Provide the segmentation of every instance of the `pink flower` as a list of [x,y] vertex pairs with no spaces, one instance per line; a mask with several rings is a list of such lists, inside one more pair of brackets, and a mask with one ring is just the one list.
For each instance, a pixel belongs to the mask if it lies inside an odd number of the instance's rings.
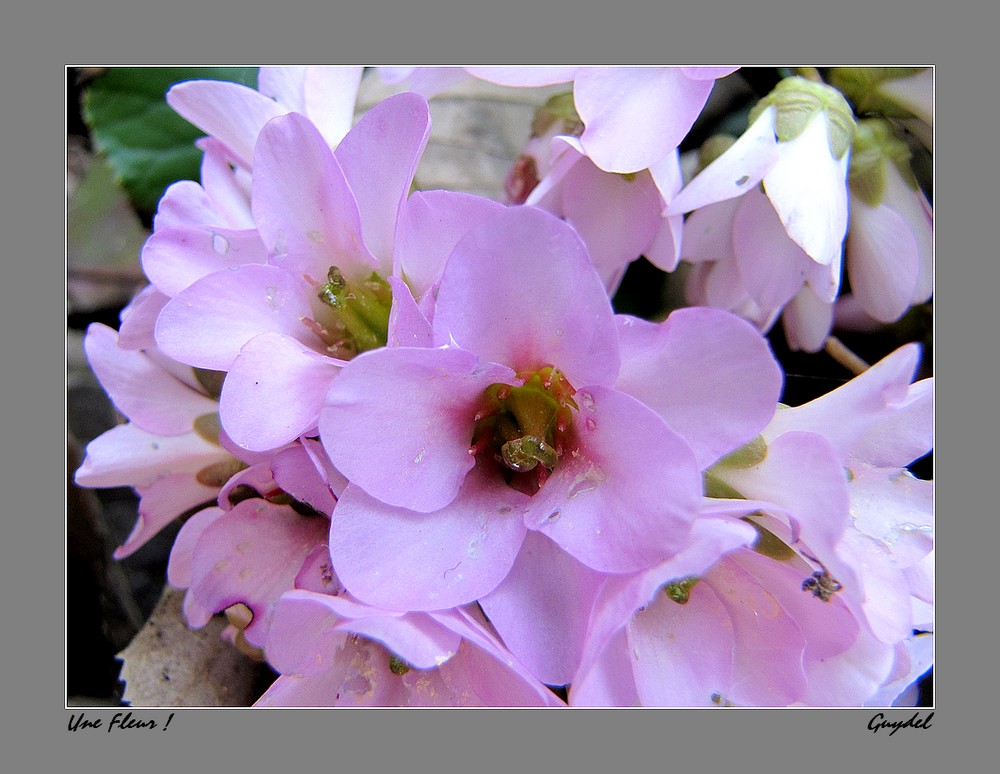
[[114,329],[95,323],[88,330],[84,344],[91,367],[116,406],[130,421],[109,430],[88,445],[86,457],[74,477],[79,485],[91,487],[132,486],[140,493],[139,516],[130,537],[114,553],[120,559],[130,555],[186,510],[214,500],[225,481],[245,464],[220,444],[217,399],[212,397],[190,369],[171,362],[155,350],[131,350],[123,348]]
[[[576,233],[550,215],[531,208],[512,208],[473,228],[457,243],[441,279],[433,320],[433,348],[397,348],[368,352],[350,361],[332,385],[320,418],[321,437],[334,464],[351,482],[340,500],[331,529],[331,551],[338,574],[350,591],[367,603],[398,610],[436,610],[470,602],[493,590],[514,564],[527,530],[540,531],[584,564],[600,572],[636,569],[654,563],[683,545],[701,485],[692,453],[655,413],[613,386],[619,368],[618,337],[609,301]],[[387,435],[372,431],[392,427]]]
[[585,128],[579,140],[586,154],[598,168],[608,172],[631,173],[650,168],[670,155],[680,145],[704,107],[716,79],[734,72],[738,67],[620,67],[538,68],[468,67],[467,71],[476,76],[502,85],[517,86],[540,86],[572,81],[574,103]]
[[[340,578],[355,595],[371,604],[398,610],[433,610],[478,599],[511,651],[543,682],[562,685],[571,678],[582,651],[589,608],[604,573],[630,571],[661,561],[684,545],[701,484],[697,472],[757,435],[773,415],[782,378],[766,344],[748,324],[716,310],[682,310],[660,325],[614,315],[578,237],[559,221],[533,208],[513,208],[471,230],[456,246],[442,276],[434,317],[434,347],[379,350],[353,359],[332,386],[320,420],[321,435],[333,461],[351,482],[341,498],[331,528],[331,552]],[[398,428],[391,436],[372,436],[372,427]],[[493,266],[508,267],[499,277]]]
[[933,290],[933,217],[929,203],[917,185],[909,166],[910,152],[905,143],[894,136],[888,122],[867,118],[859,123],[851,169],[851,204],[852,220],[846,243],[846,265],[852,292],[838,303],[838,319],[851,323],[850,306],[860,307],[860,316],[881,324],[897,321],[911,306],[929,300]]
[[[324,393],[344,360],[358,350],[386,344],[393,291],[384,279],[393,272],[393,238],[397,217],[429,128],[426,104],[414,95],[402,95],[373,108],[333,153],[310,121],[295,113],[273,119],[261,130],[256,151],[251,206],[256,232],[268,255],[265,265],[234,265],[205,274],[178,292],[159,314],[155,332],[159,346],[176,360],[227,373],[220,406],[223,426],[241,447],[261,451],[277,447],[313,429]],[[360,196],[350,185],[341,157],[357,167],[367,155],[385,164],[377,169],[372,166]],[[163,256],[164,263],[183,262],[187,254],[183,245]],[[342,312],[340,296],[358,298]],[[378,258],[368,247],[369,242],[381,247]]]
[[370,608],[345,597],[309,590],[288,591],[277,603],[266,649],[271,662],[282,674],[254,706],[324,706],[562,706],[562,702],[512,657],[489,629],[489,625],[474,608],[428,613],[399,613]]
[[789,237],[819,265],[829,266],[839,259],[847,227],[847,176],[850,146],[855,124],[851,109],[838,90],[794,76],[784,80],[758,107],[759,113],[741,138],[693,179],[670,203],[668,213],[681,213],[741,195],[761,182]]
[[184,609],[190,626],[202,627],[212,615],[242,604],[246,618],[240,622],[238,634],[256,648],[264,647],[274,605],[283,593],[292,589],[303,574],[312,572],[323,561],[330,562],[325,540],[329,529],[329,517],[343,483],[323,454],[317,441],[307,441],[288,447],[234,475],[219,492],[218,507],[205,508],[184,523],[171,552],[167,579],[172,586],[186,590]]
[[710,204],[692,213],[685,224],[686,236],[680,258],[695,265],[686,287],[688,302],[728,310],[749,320],[763,332],[768,331],[780,315],[791,349],[817,351],[822,348],[833,324],[833,305],[840,282],[840,259],[827,266],[817,264],[787,235],[771,203],[761,191],[755,189],[738,198]]

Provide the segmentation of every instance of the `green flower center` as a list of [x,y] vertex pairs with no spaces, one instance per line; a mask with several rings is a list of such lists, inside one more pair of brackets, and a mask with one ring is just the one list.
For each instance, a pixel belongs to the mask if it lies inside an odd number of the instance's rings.
[[572,410],[579,408],[571,396],[576,392],[565,376],[551,366],[536,371],[519,374],[520,385],[497,383],[490,385],[484,392],[482,409],[477,413],[470,452],[477,455],[490,451],[506,480],[512,487],[529,494],[536,493],[554,468],[565,451],[572,422]]
[[391,287],[384,279],[374,272],[367,278],[360,280],[349,280],[344,277],[339,267],[331,266],[328,272],[327,281],[320,286],[317,295],[326,308],[323,320],[317,320],[314,329],[326,342],[331,353],[343,359],[348,359],[355,354],[385,346],[388,338],[388,325],[392,299]]

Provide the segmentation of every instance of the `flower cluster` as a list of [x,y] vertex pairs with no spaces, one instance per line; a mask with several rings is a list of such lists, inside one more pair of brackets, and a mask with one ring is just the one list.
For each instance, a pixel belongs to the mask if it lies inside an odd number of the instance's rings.
[[[784,79],[751,113],[746,132],[686,181],[679,147],[703,111],[715,84],[738,68],[382,68],[379,76],[401,88],[352,122],[361,68],[261,68],[257,90],[220,80],[179,82],[166,96],[171,107],[206,133],[200,182],[178,181],[165,192],[141,258],[149,284],[122,313],[120,330],[92,324],[85,341],[90,365],[127,421],[91,443],[75,480],[86,486],[134,486],[142,497],[136,529],[116,555],[126,557],[181,514],[185,518],[170,555],[168,583],[186,591],[184,613],[193,628],[226,611],[229,638],[280,673],[258,706],[849,706],[892,704],[930,667],[933,624],[933,486],[907,469],[932,448],[932,381],[914,381],[921,353],[917,344],[903,346],[851,381],[802,406],[782,405],[783,371],[764,335],[779,316],[794,349],[819,350],[839,314],[867,325],[891,321],[930,296],[931,218],[890,121],[858,119],[840,89],[800,77]],[[514,87],[566,84],[539,112],[528,145],[510,172],[506,204],[446,190],[411,190],[431,126],[427,96],[471,76]],[[612,299],[630,263],[641,255],[667,272],[689,262],[689,305],[655,321],[616,312]],[[839,294],[845,262],[852,294]]]

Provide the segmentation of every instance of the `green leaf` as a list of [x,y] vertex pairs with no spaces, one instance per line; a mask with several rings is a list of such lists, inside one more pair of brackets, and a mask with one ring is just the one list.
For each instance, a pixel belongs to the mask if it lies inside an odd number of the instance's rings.
[[228,80],[256,88],[258,69],[227,67],[175,68],[112,68],[98,77],[88,86],[83,99],[84,118],[90,128],[95,148],[105,154],[135,205],[142,210],[153,212],[166,187],[180,179],[198,179],[201,152],[193,142],[205,134],[176,114],[165,101],[165,93],[174,83],[194,79]]

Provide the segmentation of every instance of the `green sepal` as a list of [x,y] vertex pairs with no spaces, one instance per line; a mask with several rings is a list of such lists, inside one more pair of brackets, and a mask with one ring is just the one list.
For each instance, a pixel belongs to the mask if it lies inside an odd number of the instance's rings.
[[833,87],[797,76],[781,80],[769,95],[760,100],[750,113],[749,120],[751,125],[767,107],[775,107],[775,129],[779,141],[786,142],[796,139],[802,134],[819,112],[824,112],[827,121],[830,150],[835,158],[840,159],[850,148],[856,124],[852,108],[841,92]]
[[797,553],[780,538],[772,532],[748,516],[741,519],[752,525],[757,532],[758,536],[752,547],[754,551],[777,561],[788,561],[796,557]]
[[706,497],[719,499],[747,499],[744,495],[734,488],[720,479],[709,470],[703,473],[703,482],[704,494]]
[[917,190],[918,184],[909,163],[912,154],[906,142],[896,136],[891,125],[883,119],[868,118],[860,121],[854,140],[849,172],[849,184],[852,195],[872,207],[878,206],[883,200],[887,183],[886,174],[890,163],[895,167],[911,190]]
[[746,444],[717,461],[712,468],[725,467],[743,469],[755,466],[763,462],[767,455],[768,449],[766,440],[759,435]]
[[193,368],[195,377],[198,382],[206,391],[210,397],[216,400],[220,398],[226,374],[226,372],[197,368]]
[[882,91],[882,85],[889,81],[911,77],[927,69],[926,67],[847,67],[830,69],[828,79],[830,84],[840,90],[856,108],[859,114],[875,114],[890,118],[906,118],[914,116],[913,112]]
[[205,440],[220,446],[219,439],[221,431],[221,422],[218,412],[212,412],[197,416],[193,423],[193,427],[197,434]]

